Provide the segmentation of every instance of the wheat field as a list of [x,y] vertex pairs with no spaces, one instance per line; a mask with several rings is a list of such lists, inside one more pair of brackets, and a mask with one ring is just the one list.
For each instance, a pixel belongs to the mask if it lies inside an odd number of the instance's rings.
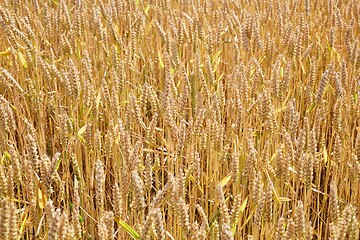
[[157,239],[166,240],[205,239],[217,240],[242,239],[307,239],[358,240],[360,225],[360,3],[356,0],[99,0],[1,0],[0,8],[0,239]]

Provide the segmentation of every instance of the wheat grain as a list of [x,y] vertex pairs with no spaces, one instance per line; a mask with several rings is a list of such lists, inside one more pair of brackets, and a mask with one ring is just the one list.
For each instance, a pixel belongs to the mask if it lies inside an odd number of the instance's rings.
[[358,239],[359,204],[360,150],[359,118],[360,114],[359,87],[359,4],[355,1],[322,0],[318,1],[224,1],[174,0],[130,1],[102,0],[50,1],[42,4],[37,0],[24,2],[4,0],[0,5],[0,27],[3,33],[0,38],[0,185],[1,239],[35,238],[80,239],[87,238],[116,239],[166,239]]

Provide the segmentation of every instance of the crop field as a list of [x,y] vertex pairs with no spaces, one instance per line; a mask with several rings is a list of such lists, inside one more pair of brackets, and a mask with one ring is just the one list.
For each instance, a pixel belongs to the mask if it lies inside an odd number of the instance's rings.
[[211,240],[304,239],[359,240],[360,224],[360,2],[355,0],[48,0],[0,0],[0,240],[105,239],[168,240],[207,239]]

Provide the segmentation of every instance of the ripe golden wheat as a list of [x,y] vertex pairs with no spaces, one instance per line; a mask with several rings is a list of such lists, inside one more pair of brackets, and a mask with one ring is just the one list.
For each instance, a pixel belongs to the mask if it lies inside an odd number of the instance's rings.
[[294,239],[359,240],[360,196],[360,3],[356,0],[263,0],[27,0],[2,0],[0,4],[0,190],[0,239]]

